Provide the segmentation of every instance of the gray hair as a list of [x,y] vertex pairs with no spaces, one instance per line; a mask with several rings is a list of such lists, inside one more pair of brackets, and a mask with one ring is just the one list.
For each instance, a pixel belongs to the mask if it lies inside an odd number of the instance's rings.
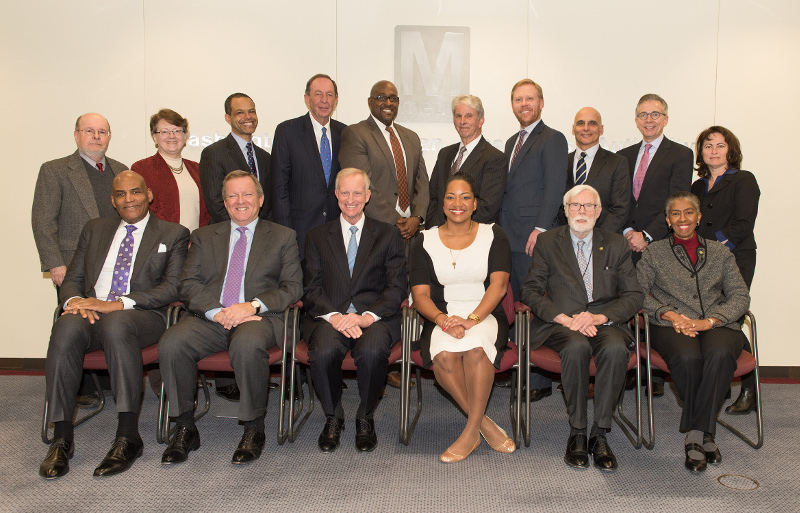
[[366,186],[366,190],[369,190],[371,186],[371,181],[368,175],[365,171],[355,168],[350,168],[342,169],[337,175],[335,181],[335,189],[339,191],[339,181],[344,178],[355,175],[360,175],[364,178]]
[[451,109],[454,117],[457,105],[463,104],[471,108],[476,111],[479,119],[484,118],[484,111],[482,103],[480,99],[476,96],[467,94],[468,95],[461,95],[457,96],[452,100],[451,105]]
[[677,191],[669,196],[665,203],[665,215],[669,217],[669,212],[674,202],[680,199],[685,199],[691,202],[695,208],[697,212],[700,212],[700,202],[697,196],[688,191]]
[[659,101],[662,105],[664,115],[668,115],[668,107],[667,103],[663,98],[656,94],[652,93],[649,93],[642,96],[639,100],[636,107],[635,112],[636,117],[639,114],[638,109],[641,104],[647,101]]
[[588,185],[584,184],[580,184],[575,186],[564,194],[563,199],[563,205],[566,212],[567,206],[571,201],[573,197],[585,191],[591,191],[595,198],[597,207],[601,207],[601,201],[600,196],[596,189]]

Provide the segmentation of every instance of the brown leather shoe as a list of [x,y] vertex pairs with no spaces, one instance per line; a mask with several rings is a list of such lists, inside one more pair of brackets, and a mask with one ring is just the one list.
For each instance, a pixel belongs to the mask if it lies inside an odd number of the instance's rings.
[[[402,383],[401,376],[399,372],[391,372],[387,374],[386,383],[390,386],[394,388],[400,388]],[[416,384],[414,380],[410,380],[410,388],[415,388]]]

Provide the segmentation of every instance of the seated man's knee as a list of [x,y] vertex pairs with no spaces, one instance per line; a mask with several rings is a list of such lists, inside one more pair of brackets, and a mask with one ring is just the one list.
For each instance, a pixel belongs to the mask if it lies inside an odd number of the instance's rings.
[[111,312],[104,317],[99,329],[99,335],[101,340],[111,342],[123,338],[129,334],[136,332],[136,323],[126,310],[117,311]]
[[592,348],[587,338],[583,335],[577,332],[572,332],[560,352],[560,357],[564,360],[571,360],[584,359],[588,361],[592,356]]

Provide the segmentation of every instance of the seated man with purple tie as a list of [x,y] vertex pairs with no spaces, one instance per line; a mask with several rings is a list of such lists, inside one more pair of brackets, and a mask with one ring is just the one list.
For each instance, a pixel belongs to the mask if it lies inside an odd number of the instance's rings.
[[249,463],[259,458],[265,442],[264,421],[266,412],[269,377],[269,349],[282,339],[284,327],[283,312],[289,305],[298,301],[302,293],[302,275],[295,231],[260,218],[259,211],[264,201],[264,193],[257,178],[247,171],[233,171],[224,178],[222,193],[230,221],[199,228],[192,233],[190,249],[180,278],[179,297],[190,312],[165,333],[159,344],[160,365],[166,394],[169,398],[169,415],[176,421],[177,429],[162,457],[162,464],[173,464],[185,461],[189,452],[200,447],[200,438],[194,419],[194,404],[197,385],[197,362],[203,358],[227,350],[241,391],[237,417],[245,430],[232,459],[233,464]]
[[76,250],[59,291],[59,300],[64,312],[53,325],[46,361],[47,422],[54,423],[54,439],[38,473],[46,479],[55,479],[67,473],[74,450],[73,418],[77,392],[80,384],[84,354],[103,348],[111,379],[111,386],[118,413],[118,425],[115,439],[109,452],[94,472],[95,476],[110,476],[127,470],[142,453],[143,443],[138,430],[138,417],[143,379],[141,349],[157,343],[166,326],[166,312],[168,305],[176,300],[178,278],[187,253],[189,233],[185,227],[158,219],[148,213],[152,195],[141,176],[131,171],[122,171],[114,178],[111,188],[111,202],[122,219],[106,217],[88,221],[82,231]]

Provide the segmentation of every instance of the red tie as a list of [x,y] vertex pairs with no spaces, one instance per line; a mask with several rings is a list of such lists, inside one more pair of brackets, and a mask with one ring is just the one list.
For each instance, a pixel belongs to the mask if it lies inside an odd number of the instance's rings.
[[395,162],[398,186],[399,194],[399,206],[401,210],[406,211],[410,204],[407,181],[406,170],[403,153],[401,146],[391,127],[387,126],[386,129],[390,136],[391,147]]
[[101,173],[104,171],[102,163],[97,163],[96,166]]

